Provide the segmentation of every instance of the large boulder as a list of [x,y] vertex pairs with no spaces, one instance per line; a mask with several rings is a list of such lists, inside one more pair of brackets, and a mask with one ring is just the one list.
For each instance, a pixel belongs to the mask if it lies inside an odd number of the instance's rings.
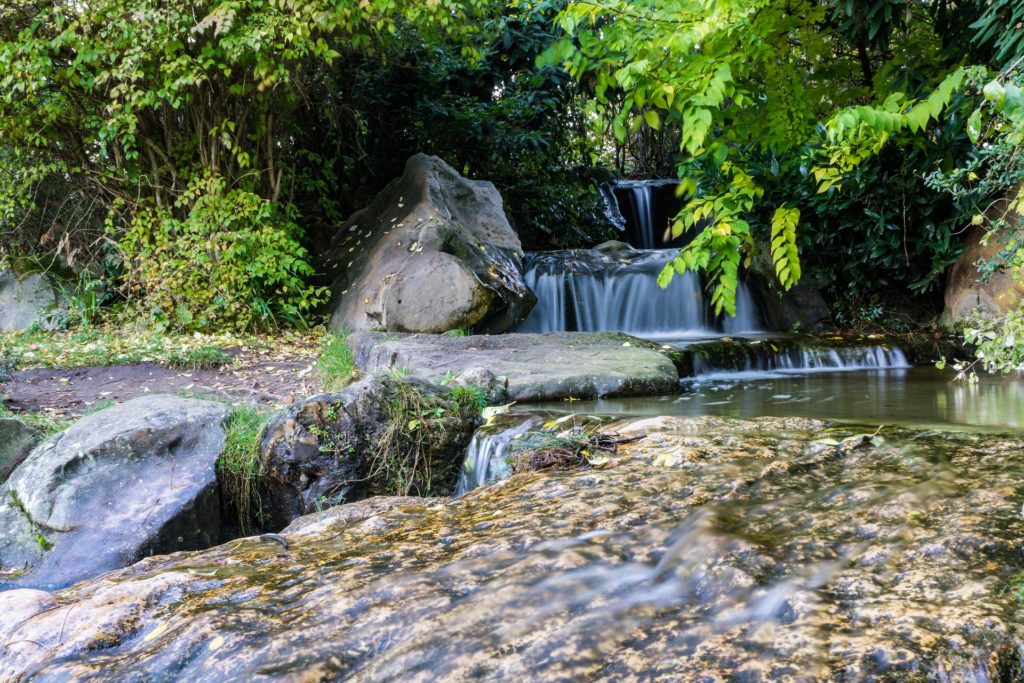
[[291,407],[271,419],[264,432],[261,449],[267,471],[261,482],[263,526],[278,530],[299,516],[338,504],[360,500],[371,495],[450,495],[456,486],[466,446],[479,422],[479,408],[466,393],[411,378],[385,376],[368,378],[337,393],[312,397]]
[[163,395],[136,399],[91,415],[34,449],[0,490],[0,588],[18,586],[41,588],[61,587],[127,565],[149,555],[207,547],[218,541],[220,529],[220,505],[215,465],[225,443],[224,421],[229,411],[222,404]]
[[404,174],[389,184],[368,207],[353,215],[334,238],[325,265],[331,281],[330,327],[334,330],[381,330],[411,332],[443,332],[465,326],[504,332],[524,318],[535,300],[522,278],[522,245],[505,216],[500,195],[492,183],[465,179],[438,157],[417,154],[408,160]]
[[943,326],[953,326],[969,318],[976,312],[983,316],[993,317],[1003,315],[1016,308],[1024,295],[1024,280],[1014,278],[1012,273],[1006,270],[997,271],[982,281],[976,264],[989,260],[1003,250],[1003,245],[995,238],[983,244],[982,239],[986,233],[983,228],[975,228],[966,238],[965,251],[951,268],[948,274],[944,300],[945,305],[941,320]]
[[443,335],[403,335],[361,332],[350,336],[349,341],[357,368],[372,374],[400,368],[422,379],[475,386],[485,390],[494,401],[536,401],[634,395],[662,395],[679,391],[679,375],[672,361],[648,342],[620,333],[594,333],[564,332],[540,334],[513,334],[454,337]]
[[0,484],[6,481],[11,472],[26,458],[38,440],[38,432],[34,429],[16,419],[3,417],[0,421]]
[[1,270],[0,275],[0,332],[9,332],[27,329],[37,324],[45,328],[53,328],[58,303],[58,295],[49,277],[42,273],[20,275],[11,270]]

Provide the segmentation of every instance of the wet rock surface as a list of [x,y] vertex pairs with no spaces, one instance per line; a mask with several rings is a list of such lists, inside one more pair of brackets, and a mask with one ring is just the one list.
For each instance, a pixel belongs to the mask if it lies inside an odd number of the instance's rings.
[[[266,428],[260,445],[267,471],[261,482],[262,512],[266,528],[280,529],[296,518],[319,509],[388,492],[395,486],[425,495],[449,495],[455,488],[465,448],[479,422],[476,411],[454,401],[449,388],[414,379],[397,379],[384,376],[365,379],[339,393],[319,395],[303,401],[273,417]],[[411,398],[419,404],[411,410],[396,410],[401,402]],[[416,471],[416,475],[405,481],[403,473]],[[413,463],[419,455],[430,462]]]
[[492,183],[465,179],[438,157],[418,154],[408,160],[404,174],[387,186],[366,209],[356,213],[341,227],[324,261],[332,283],[331,328],[335,330],[383,329],[390,331],[439,333],[466,326],[477,326],[498,332],[508,330],[526,316],[535,299],[523,280],[521,242],[506,218],[501,197]]
[[21,622],[0,644],[0,678],[43,680],[349,680],[362,681],[509,680],[802,681],[1020,680],[1021,604],[1012,585],[1024,563],[1021,549],[1024,452],[1021,437],[886,429],[874,434],[801,419],[653,418],[608,426],[619,434],[645,434],[604,467],[568,473],[524,473],[456,500],[372,499],[299,520],[283,533],[290,547],[249,538],[204,551],[153,558],[56,594],[58,606]]
[[623,334],[562,332],[542,334],[510,334],[491,336],[450,337],[442,335],[401,335],[377,333],[357,333],[348,339],[357,367],[370,375],[394,368],[405,368],[414,376],[435,381],[446,378],[455,383],[478,386],[488,392],[494,400],[536,401],[553,399],[674,393],[679,390],[679,376],[672,361],[661,353],[649,347],[653,344]]
[[39,436],[36,430],[16,419],[10,418],[0,418],[0,486],[6,481],[10,474],[27,456],[38,441]]
[[60,587],[128,565],[148,555],[212,546],[219,539],[219,497],[215,466],[224,444],[223,421],[229,412],[223,404],[161,395],[133,400],[83,418],[74,426],[39,445],[15,468],[0,492],[0,587]]

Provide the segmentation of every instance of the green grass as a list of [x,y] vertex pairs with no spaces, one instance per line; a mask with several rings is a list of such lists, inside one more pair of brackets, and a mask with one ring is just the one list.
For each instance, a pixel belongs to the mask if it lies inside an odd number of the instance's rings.
[[348,333],[343,331],[338,333],[329,333],[325,336],[317,362],[317,366],[324,388],[328,391],[337,391],[351,383],[355,372],[355,366],[351,350],[348,345]]
[[446,336],[453,337],[463,337],[472,336],[473,332],[472,327],[468,326],[462,326],[448,331],[444,333]]
[[248,535],[258,526],[261,513],[258,489],[259,481],[265,473],[265,464],[260,453],[259,444],[262,433],[268,419],[267,415],[249,406],[237,406],[232,408],[225,425],[226,436],[224,449],[217,463],[222,488],[229,504],[234,507],[242,533]]
[[163,364],[175,369],[194,371],[213,369],[223,367],[232,361],[232,356],[218,346],[206,344],[198,346],[185,348],[178,351],[173,351],[164,358]]
[[488,404],[488,398],[486,392],[478,387],[474,386],[455,386],[451,388],[451,399],[460,405],[473,410],[479,414]]
[[72,425],[74,421],[65,417],[43,412],[15,413],[4,406],[0,397],[0,418],[11,418],[16,419],[38,430],[45,439],[67,429]]

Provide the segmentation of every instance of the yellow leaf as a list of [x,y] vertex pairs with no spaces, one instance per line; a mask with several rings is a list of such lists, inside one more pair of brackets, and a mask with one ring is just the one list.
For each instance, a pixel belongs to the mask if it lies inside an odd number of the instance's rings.
[[144,642],[148,642],[156,638],[168,629],[168,622],[164,622],[159,625],[153,630],[144,637]]

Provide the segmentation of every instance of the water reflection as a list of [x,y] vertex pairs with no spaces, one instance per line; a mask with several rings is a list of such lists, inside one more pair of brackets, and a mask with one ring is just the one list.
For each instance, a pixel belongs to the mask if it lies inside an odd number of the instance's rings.
[[[571,407],[574,412],[633,416],[690,415],[713,415],[740,418],[752,418],[762,416],[832,419],[863,423],[929,426],[958,426],[976,428],[1024,428],[1024,381],[999,377],[981,377],[977,383],[953,382],[953,373],[926,368],[811,374],[806,375],[775,373],[721,375],[714,378],[687,382],[681,396],[643,397],[574,402]],[[566,410],[566,403],[543,406]]]

